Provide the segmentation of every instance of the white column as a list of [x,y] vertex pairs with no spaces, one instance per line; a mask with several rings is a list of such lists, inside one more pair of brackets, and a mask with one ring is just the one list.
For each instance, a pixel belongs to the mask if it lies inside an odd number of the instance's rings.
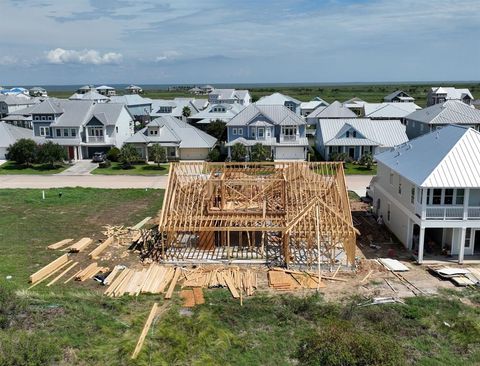
[[459,252],[458,263],[461,264],[463,264],[464,258],[465,242],[466,234],[466,228],[462,226],[460,235]]
[[463,220],[468,220],[468,214],[469,198],[470,188],[466,188],[464,192],[464,196],[463,211]]
[[83,158],[82,146],[78,146],[79,160],[82,160]]
[[425,232],[425,227],[421,226],[420,227],[419,240],[418,257],[417,262],[420,264],[424,263],[423,262],[424,246]]
[[421,215],[421,219],[424,220],[425,220],[426,214],[427,198],[427,195],[428,189],[422,188],[421,187],[422,191],[422,200]]
[[145,144],[145,151],[144,149],[145,153],[145,160],[148,164],[149,155],[148,157],[148,146],[149,145]]
[[412,246],[413,230],[412,220],[408,219],[407,228],[407,249],[412,250]]
[[78,152],[77,152],[79,147],[75,146],[73,146],[74,154],[74,160],[78,160]]

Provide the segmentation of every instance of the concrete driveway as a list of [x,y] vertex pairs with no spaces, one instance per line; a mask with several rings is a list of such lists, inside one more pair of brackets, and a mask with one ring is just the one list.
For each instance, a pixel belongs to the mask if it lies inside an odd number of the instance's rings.
[[57,174],[58,175],[76,176],[81,175],[89,175],[92,171],[98,167],[98,163],[94,163],[90,160],[82,160],[74,162],[74,165],[68,168],[62,172]]
[[353,191],[359,195],[361,197],[365,196],[366,194],[366,187],[370,185],[370,181],[372,180],[373,176],[369,175],[347,175],[346,178],[347,189]]

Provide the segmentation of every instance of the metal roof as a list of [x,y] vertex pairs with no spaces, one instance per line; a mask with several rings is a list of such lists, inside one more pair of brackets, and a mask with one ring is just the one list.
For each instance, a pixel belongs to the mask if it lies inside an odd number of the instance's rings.
[[468,96],[472,99],[474,99],[469,89],[465,88],[443,87],[432,87],[430,93],[435,94],[446,94],[446,99],[449,100],[459,100],[463,99],[464,96]]
[[433,105],[429,107],[414,112],[406,116],[407,119],[424,123],[433,124],[464,124],[471,125],[480,124],[480,111],[471,106],[459,101],[450,100],[443,103]]
[[450,125],[419,137],[394,149],[375,155],[377,161],[385,165],[406,179],[420,187],[431,188],[480,188],[480,133],[474,129],[456,125]]
[[226,126],[245,126],[257,121],[260,119],[265,118],[275,125],[291,125],[295,126],[300,125],[305,125],[305,121],[299,116],[283,105],[261,105],[251,104],[244,109],[228,122]]
[[153,104],[151,99],[145,98],[137,94],[128,94],[126,95],[109,97],[111,102],[116,103],[123,103],[129,107],[136,106],[145,106]]
[[302,104],[301,103],[300,101],[296,99],[286,95],[277,92],[270,95],[264,96],[259,99],[255,104],[260,105],[285,105],[285,102],[292,102],[298,105]]
[[[394,98],[398,97],[401,99],[414,101],[415,99],[412,97],[407,93],[402,90],[398,90],[384,97],[384,101],[387,102],[391,102]],[[405,96],[402,96],[403,95]]]
[[409,114],[417,110],[422,109],[414,103],[406,102],[402,103],[394,102],[385,102],[383,103],[366,103],[363,105],[365,117],[378,118],[403,118]]
[[90,91],[83,94],[75,93],[68,99],[73,100],[85,100],[102,101],[106,101],[110,100],[110,97],[105,96],[93,90],[90,90]]
[[[209,106],[208,108],[190,116],[188,120],[214,120],[219,119],[226,122],[230,121],[234,117],[246,107],[237,103],[231,104],[227,104],[214,104]],[[213,111],[215,107],[221,107],[225,108],[225,112]]]
[[0,122],[0,147],[4,148],[9,146],[17,141],[22,138],[31,139],[38,142],[45,140],[41,138],[34,137],[33,132],[31,129],[24,128],[15,126],[5,122]]
[[307,117],[310,118],[353,118],[357,117],[355,113],[346,107],[342,103],[335,101],[326,107],[319,107],[310,113]]

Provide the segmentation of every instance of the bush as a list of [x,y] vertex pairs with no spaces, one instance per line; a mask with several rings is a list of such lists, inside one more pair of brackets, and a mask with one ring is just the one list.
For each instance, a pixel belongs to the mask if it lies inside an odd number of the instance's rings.
[[318,333],[312,334],[302,342],[296,353],[295,357],[299,360],[299,364],[305,366],[323,365],[334,366],[341,366],[345,365],[356,366],[370,365],[371,366],[393,366],[405,364],[405,357],[399,345],[389,337],[383,334],[374,334],[359,329],[347,323],[326,324]]
[[99,168],[107,168],[111,167],[111,161],[107,159],[103,161],[104,162],[99,163]]
[[21,139],[9,146],[7,150],[8,154],[8,159],[14,161],[18,164],[22,164],[29,165],[35,162],[38,150],[38,146],[33,140],[29,139]]
[[166,149],[158,144],[155,144],[149,148],[149,155],[159,167],[161,163],[165,163],[167,160],[167,156]]
[[251,147],[251,161],[256,162],[260,162],[264,161],[269,160],[269,159],[271,155],[271,150],[263,145],[259,143],[257,143]]
[[39,146],[38,151],[38,158],[39,162],[44,163],[48,163],[52,167],[54,167],[55,163],[62,163],[67,157],[65,148],[56,143],[51,142],[53,141],[49,141]]
[[135,162],[139,161],[140,157],[136,149],[133,145],[127,144],[125,144],[121,149],[119,159],[122,165],[123,170],[124,169],[130,169]]
[[111,161],[113,162],[117,162],[119,161],[120,153],[120,149],[117,148],[117,147],[114,147],[110,148],[106,155],[106,158]]
[[235,145],[231,147],[231,158],[232,160],[237,162],[241,162],[245,161],[245,158],[247,154],[247,150],[245,146],[239,143],[236,143]]
[[208,153],[208,158],[207,156],[208,161],[213,162],[217,162],[221,161],[221,155],[219,149],[215,148]]

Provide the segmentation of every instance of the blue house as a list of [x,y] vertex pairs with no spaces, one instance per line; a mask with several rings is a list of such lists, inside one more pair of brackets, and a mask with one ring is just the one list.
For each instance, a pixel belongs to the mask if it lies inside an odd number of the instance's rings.
[[238,143],[247,147],[247,154],[249,154],[252,146],[259,143],[269,148],[272,159],[283,160],[295,159],[300,160],[305,160],[309,144],[306,135],[306,123],[302,118],[283,105],[261,105],[251,104],[244,109],[227,123],[227,135],[228,140],[227,144],[229,157],[231,157],[231,147]]

